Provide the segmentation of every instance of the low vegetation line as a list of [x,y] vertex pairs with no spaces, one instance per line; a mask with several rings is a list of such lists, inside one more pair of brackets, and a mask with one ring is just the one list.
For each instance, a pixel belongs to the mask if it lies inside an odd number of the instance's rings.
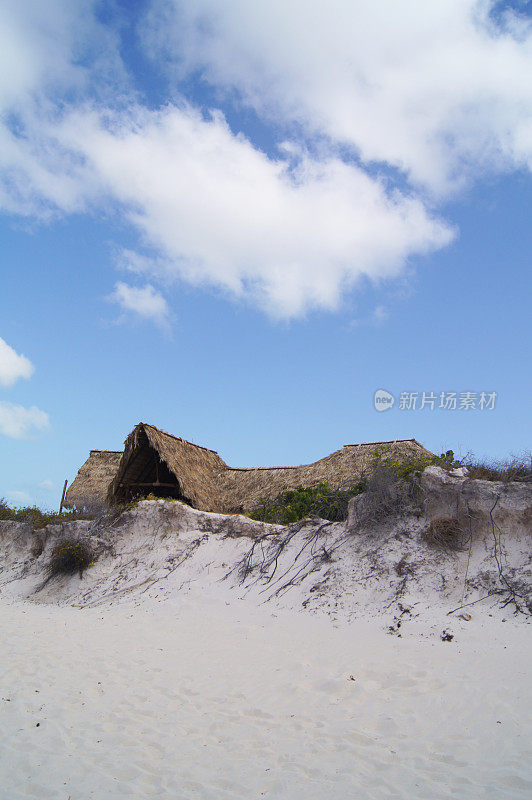
[[[422,472],[430,465],[439,466],[447,471],[459,467],[465,467],[469,478],[503,482],[532,480],[531,457],[514,458],[498,462],[489,462],[468,458],[457,460],[452,449],[438,456],[427,457],[413,456],[403,459],[391,457],[383,448],[376,448],[372,455],[370,467],[360,478],[357,483],[334,490],[325,482],[309,488],[300,486],[282,493],[272,499],[265,499],[253,508],[245,512],[247,517],[264,522],[287,525],[309,516],[316,516],[331,521],[343,521],[347,518],[348,504],[351,498],[364,493],[375,495],[383,506],[382,513],[389,509],[391,499],[395,499],[394,508],[398,510],[397,498],[415,500]],[[449,528],[444,534],[448,541],[452,539]],[[399,491],[393,492],[394,487]]]
[[[413,492],[423,470],[429,465],[436,465],[448,470],[457,467],[467,467],[469,479],[509,482],[532,482],[532,458],[530,454],[499,461],[488,461],[471,457],[457,460],[452,449],[439,456],[427,457],[413,456],[400,460],[388,455],[384,448],[377,448],[372,455],[370,468],[354,483],[334,489],[326,482],[310,487],[297,487],[279,494],[276,498],[265,500],[245,512],[246,516],[259,521],[287,525],[313,515],[331,521],[342,521],[346,519],[349,500],[353,497],[372,490],[376,484],[392,483],[409,487]],[[6,500],[0,497],[0,520],[27,523],[36,529],[60,523],[93,518],[114,513],[110,510],[102,508],[92,512],[85,509],[57,512],[43,511],[36,506],[14,507],[9,505]],[[140,494],[128,503],[120,504],[113,512],[122,511],[145,499],[160,499],[151,494]]]

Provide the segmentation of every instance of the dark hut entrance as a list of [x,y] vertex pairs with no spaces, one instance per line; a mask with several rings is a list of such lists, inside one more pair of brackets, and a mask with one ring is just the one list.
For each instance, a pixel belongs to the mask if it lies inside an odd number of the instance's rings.
[[151,446],[144,431],[140,435],[136,446],[129,458],[115,493],[115,497],[118,502],[126,502],[133,499],[150,495],[162,498],[171,498],[190,504],[189,500],[183,496],[177,478],[160,457],[156,449]]

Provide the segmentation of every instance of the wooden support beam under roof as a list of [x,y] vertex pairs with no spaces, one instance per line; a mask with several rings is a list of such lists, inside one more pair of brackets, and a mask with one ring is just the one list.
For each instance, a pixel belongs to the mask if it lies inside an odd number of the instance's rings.
[[138,487],[157,487],[174,488],[178,488],[177,480],[175,483],[155,482],[139,482],[121,483],[119,484],[121,488]]

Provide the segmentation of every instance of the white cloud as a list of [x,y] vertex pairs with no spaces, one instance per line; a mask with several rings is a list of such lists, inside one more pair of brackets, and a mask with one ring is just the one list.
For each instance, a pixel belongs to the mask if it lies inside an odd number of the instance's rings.
[[42,104],[44,111],[51,101],[64,99],[64,93],[68,91],[70,101],[83,97],[88,88],[103,99],[108,99],[114,92],[127,86],[127,79],[119,54],[119,42],[113,28],[98,21],[95,11],[98,4],[97,0],[46,0],[3,0],[0,9],[0,109],[19,113],[29,107],[36,101]]
[[[0,204],[20,213],[70,212],[117,203],[151,250],[151,259],[141,255],[129,259],[130,268],[151,278],[179,278],[194,284],[209,284],[259,304],[278,317],[298,316],[313,308],[337,309],[344,293],[364,275],[374,279],[399,275],[410,256],[425,253],[448,244],[453,235],[449,227],[429,213],[418,199],[389,191],[385,184],[330,153],[316,159],[287,145],[282,158],[272,160],[243,137],[233,134],[220,113],[207,120],[191,107],[171,105],[157,113],[131,104],[128,112],[111,113],[102,102],[84,106],[78,100],[59,106],[55,98],[67,84],[74,97],[82,96],[91,71],[73,64],[80,47],[66,0],[55,0],[46,20],[39,11],[34,25],[29,14],[17,14],[17,5],[11,0],[8,40],[14,29],[17,53],[26,68],[11,95],[4,85],[4,106],[20,95],[25,113],[21,130],[0,129],[0,153],[4,153],[4,184],[0,186]],[[169,318],[165,299],[150,285],[141,290],[118,283],[112,296],[122,308],[160,322]]]
[[[333,156],[318,160],[287,146],[284,159],[272,160],[242,136],[234,136],[221,113],[206,120],[194,109],[169,106],[162,112],[150,112],[139,108],[105,121],[95,113],[75,112],[56,130],[63,147],[81,153],[107,194],[119,201],[147,244],[158,254],[154,262],[126,257],[133,270],[181,278],[195,284],[207,283],[256,302],[278,317],[296,316],[314,308],[337,309],[343,293],[364,275],[374,279],[397,276],[410,256],[445,246],[454,235],[447,225],[430,215],[419,200],[387,190],[387,185]],[[161,298],[118,285],[113,298],[126,307],[148,316],[163,316],[167,312]]]
[[39,481],[38,487],[46,491],[52,491],[55,489],[55,485],[52,480],[48,479],[45,479],[40,482]]
[[19,378],[30,378],[34,371],[34,367],[30,360],[23,355],[20,355],[0,337],[0,384],[7,387],[13,385]]
[[[43,430],[49,427],[49,419],[48,414],[34,406],[28,408],[5,401],[0,401],[0,433],[13,438],[25,438],[33,429]],[[34,366],[26,356],[17,353],[0,337],[0,384],[7,387],[13,385],[19,378],[30,378],[34,371]]]
[[238,91],[245,102],[264,115],[301,124],[308,133],[328,136],[332,141],[352,146],[365,162],[382,162],[401,169],[415,185],[426,186],[436,193],[447,192],[478,173],[532,167],[531,73],[532,35],[531,21],[507,10],[497,25],[489,15],[496,4],[489,0],[335,0],[325,3],[318,0],[227,0],[152,0],[152,12],[142,26],[147,47],[159,63],[171,57],[180,75],[196,69],[215,86]]
[[110,100],[114,91],[121,91],[126,81],[119,55],[115,34],[111,29],[98,22],[94,13],[95,0],[45,0],[4,0],[0,6],[0,207],[12,213],[49,217],[52,213],[84,211],[93,194],[98,194],[98,187],[91,185],[91,176],[85,172],[78,158],[62,149],[53,137],[53,127],[65,109],[87,97],[87,92],[102,101]]
[[[481,170],[504,170],[530,163],[532,127],[524,112],[532,94],[527,72],[531,46],[529,29],[509,13],[502,33],[488,20],[489,0],[409,0],[401,5],[394,0],[332,0],[328,4],[303,0],[226,0],[154,0],[145,33],[160,64],[160,40],[182,73],[197,69],[215,86],[235,90],[263,116],[281,121],[286,132],[296,122],[308,138],[308,148],[288,144],[274,160],[241,135],[233,134],[221,113],[208,118],[178,99],[159,111],[133,104],[121,90],[126,84],[114,34],[95,20],[93,0],[41,2],[9,0],[0,16],[0,105],[0,205],[12,212],[41,215],[98,209],[119,211],[135,228],[147,253],[124,253],[128,268],[150,281],[180,279],[196,285],[207,284],[260,305],[276,317],[294,317],[315,308],[338,309],[346,292],[365,276],[375,281],[400,275],[411,257],[448,245],[455,233],[414,193],[420,185],[444,193]],[[118,282],[111,297],[122,310],[168,326],[169,304],[151,282],[140,288]],[[414,188],[397,190],[345,156],[345,144],[365,162],[376,162],[402,169]],[[12,81],[1,68],[3,59],[18,66]]]
[[0,433],[11,438],[25,438],[34,430],[46,430],[49,426],[49,417],[47,413],[34,406],[28,408],[5,401],[0,401]]
[[137,314],[145,319],[150,320],[164,327],[168,326],[169,316],[169,309],[165,299],[152,285],[148,284],[142,288],[134,287],[122,282],[116,282],[114,292],[109,296],[109,300],[118,304],[123,311],[130,312]]

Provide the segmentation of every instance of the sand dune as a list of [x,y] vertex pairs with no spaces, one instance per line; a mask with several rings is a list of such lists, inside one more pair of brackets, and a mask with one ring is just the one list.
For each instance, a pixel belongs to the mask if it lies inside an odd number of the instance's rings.
[[[530,534],[527,502],[518,488],[501,499],[496,538],[477,507],[478,528],[467,550],[449,554],[430,547],[423,537],[424,519],[414,516],[363,529],[311,520],[293,529],[196,511],[178,503],[144,502],[116,519],[75,523],[69,529],[100,548],[99,560],[84,574],[44,579],[51,548],[64,531],[50,529],[44,536],[23,525],[0,523],[0,800],[123,800],[180,799],[373,800],[523,800],[532,796],[531,617],[516,611],[499,572],[501,563],[524,609],[530,587]],[[481,487],[491,509],[493,487]]]

